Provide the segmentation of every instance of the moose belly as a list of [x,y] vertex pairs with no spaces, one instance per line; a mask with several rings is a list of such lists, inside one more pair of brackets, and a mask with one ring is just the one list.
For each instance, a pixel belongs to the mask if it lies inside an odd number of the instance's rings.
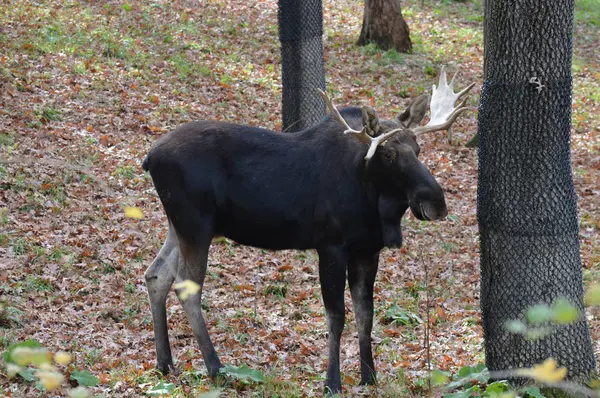
[[231,239],[241,244],[256,247],[273,250],[292,249],[298,249],[305,250],[313,247],[312,235],[310,229],[310,218],[288,205],[285,211],[279,205],[268,206],[268,203],[253,203],[249,198],[241,204],[228,203],[228,206],[217,213],[216,228],[216,233]]

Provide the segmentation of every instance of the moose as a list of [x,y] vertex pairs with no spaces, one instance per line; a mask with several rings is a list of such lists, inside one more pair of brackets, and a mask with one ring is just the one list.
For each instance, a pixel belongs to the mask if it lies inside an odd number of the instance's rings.
[[[418,159],[420,148],[415,137],[421,134],[447,129],[466,108],[466,98],[456,107],[455,102],[465,95],[475,84],[455,94],[453,89],[454,77],[448,86],[444,67],[440,74],[439,87],[433,86],[432,97],[425,93],[412,101],[406,110],[394,120],[379,119],[374,109],[365,106],[337,109],[327,94],[320,92],[330,113],[318,124],[299,132],[283,134],[260,128],[214,121],[200,121],[187,123],[162,136],[153,146],[143,163],[143,168],[149,173],[168,219],[168,231],[165,243],[145,274],[153,320],[158,370],[166,373],[174,368],[167,330],[166,297],[173,283],[191,280],[200,287],[198,293],[184,299],[180,287],[175,289],[200,347],[209,377],[215,378],[223,366],[209,336],[201,308],[201,296],[211,241],[215,236],[223,236],[242,244],[271,250],[290,249],[316,249],[319,259],[318,270],[328,326],[328,363],[325,387],[330,394],[341,393],[340,362],[340,340],[345,320],[344,289],[348,280],[357,323],[361,368],[361,384],[374,384],[376,379],[371,343],[373,316],[373,291],[381,248],[402,246],[401,219],[408,207],[419,220],[439,220],[447,215],[444,192],[431,173]],[[417,127],[426,112],[429,102],[431,111],[429,124]]]

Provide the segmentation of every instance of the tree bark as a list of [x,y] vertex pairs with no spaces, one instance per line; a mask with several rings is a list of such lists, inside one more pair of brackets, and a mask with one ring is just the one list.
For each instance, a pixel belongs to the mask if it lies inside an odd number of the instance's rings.
[[[577,208],[570,161],[571,76],[573,14],[574,0],[485,0],[485,28],[484,83],[479,110],[479,159],[478,220],[480,232],[481,272],[481,301],[487,365],[490,370],[504,370],[531,366],[551,357],[568,368],[568,378],[584,379],[596,366],[583,306],[582,266],[579,251]],[[541,340],[529,340],[518,334],[509,333],[504,326],[508,320],[521,319],[528,308],[539,303],[551,304],[558,296],[570,300],[581,312],[582,316],[574,324],[558,327]]]
[[361,32],[357,44],[362,46],[370,43],[374,43],[385,50],[395,49],[397,52],[406,53],[412,51],[412,43],[410,39],[408,26],[404,20],[401,11],[399,0],[365,0],[363,22]]

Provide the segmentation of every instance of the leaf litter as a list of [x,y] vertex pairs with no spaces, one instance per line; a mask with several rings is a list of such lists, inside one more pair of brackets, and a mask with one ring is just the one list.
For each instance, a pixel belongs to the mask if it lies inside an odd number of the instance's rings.
[[[180,305],[172,293],[167,302],[174,359],[181,373],[160,379],[152,369],[155,361],[152,327],[143,275],[166,236],[165,218],[150,180],[139,165],[157,137],[184,122],[206,118],[281,129],[281,90],[275,2],[212,1],[195,3],[180,0],[171,2],[97,3],[50,1],[41,6],[10,1],[0,16],[0,39],[5,45],[0,51],[0,300],[3,304],[2,343],[6,345],[32,338],[54,351],[70,353],[74,365],[100,380],[90,391],[111,396],[138,396],[157,384],[182,397],[209,391],[201,355]],[[452,371],[484,360],[479,307],[478,235],[476,217],[477,153],[462,146],[477,130],[475,111],[456,122],[453,145],[440,132],[422,138],[422,157],[446,191],[451,218],[439,223],[421,223],[409,214],[403,221],[405,247],[382,252],[375,294],[376,319],[373,340],[380,384],[369,391],[379,396],[418,395],[417,381],[427,374],[427,354],[424,344],[425,322],[387,322],[387,312],[398,307],[420,320],[427,320],[426,295],[429,300],[430,356],[433,368]],[[213,243],[203,302],[211,335],[224,363],[259,369],[267,375],[267,386],[226,389],[227,395],[251,396],[253,388],[280,388],[291,395],[320,396],[327,361],[326,322],[321,301],[316,252],[272,252],[240,246],[226,239]],[[394,117],[415,96],[430,88],[442,63],[454,70],[460,68],[459,85],[478,82],[469,105],[476,106],[482,79],[482,8],[478,2],[441,5],[407,0],[402,7],[416,47],[413,55],[402,55],[354,46],[362,19],[362,3],[333,0],[324,3],[327,78],[341,105],[373,104],[383,117]],[[581,250],[586,284],[598,279],[600,216],[600,126],[597,118],[600,68],[592,55],[599,42],[591,24],[576,24],[575,44],[572,155],[575,185],[579,198]],[[347,394],[360,394],[358,344],[350,296],[346,293],[347,325],[343,335],[341,365]],[[1,380],[0,389],[28,396],[38,395],[35,384]],[[600,335],[597,309],[587,311],[594,342]],[[425,266],[428,270],[429,286],[425,286]]]

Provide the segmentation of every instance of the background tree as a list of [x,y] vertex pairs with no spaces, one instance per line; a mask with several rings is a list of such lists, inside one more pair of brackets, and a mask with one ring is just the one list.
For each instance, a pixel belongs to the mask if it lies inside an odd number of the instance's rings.
[[364,45],[371,43],[375,43],[384,50],[394,49],[399,52],[405,53],[412,51],[412,43],[410,39],[408,26],[404,20],[401,11],[399,0],[365,0],[363,22],[361,32],[357,44]]
[[322,7],[322,0],[278,0],[278,19],[279,37],[281,45],[282,71],[282,109],[283,129],[288,132],[297,131],[310,127],[320,121],[325,115],[325,106],[316,88],[325,90],[325,74],[322,38],[323,30]]
[[[583,378],[596,366],[582,303],[582,268],[579,250],[577,209],[570,162],[571,72],[573,16],[574,0],[487,0],[485,4],[485,78],[480,105],[479,120],[480,155],[479,160],[478,217],[480,232],[481,268],[481,300],[487,365],[492,371],[528,366],[552,357],[568,369],[570,377]],[[559,327],[542,339],[529,340],[518,334],[509,333],[505,327],[506,321],[521,318],[528,308],[539,303],[551,304],[558,296],[570,300],[581,312],[578,322]]]

